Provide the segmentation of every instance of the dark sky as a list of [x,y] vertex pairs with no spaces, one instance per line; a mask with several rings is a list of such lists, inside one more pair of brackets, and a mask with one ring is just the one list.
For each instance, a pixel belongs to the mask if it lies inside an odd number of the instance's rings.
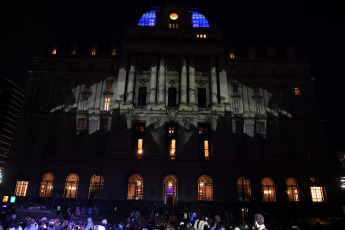
[[[315,79],[315,86],[321,112],[325,122],[331,154],[335,154],[340,150],[345,148],[345,95],[344,91],[345,75],[344,67],[345,39],[344,33],[345,27],[345,1],[309,1],[297,0],[293,1],[285,0],[254,0],[220,1],[214,0],[212,1],[190,1],[198,4],[200,9],[211,23],[216,25],[224,31],[224,35],[227,40],[237,42],[262,42],[294,45],[298,49],[303,50],[311,64],[312,75]],[[155,5],[166,1],[129,0],[125,1],[107,1],[101,0],[95,1],[63,0],[57,1],[38,0],[34,1],[8,1],[9,6],[3,7],[0,18],[1,32],[1,63],[0,76],[12,78],[19,84],[23,84],[29,66],[38,49],[48,44],[52,40],[106,40],[119,38],[120,32],[130,20],[134,20],[147,9],[150,4]]]

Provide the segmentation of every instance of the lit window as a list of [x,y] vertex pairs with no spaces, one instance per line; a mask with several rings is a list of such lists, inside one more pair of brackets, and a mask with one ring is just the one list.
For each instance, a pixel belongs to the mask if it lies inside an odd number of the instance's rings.
[[91,51],[91,55],[96,55],[96,49],[92,49]]
[[198,181],[198,200],[201,201],[213,201],[213,182],[211,178],[208,176],[204,175],[200,177]]
[[79,178],[76,174],[72,173],[73,174],[68,175],[65,182],[64,193],[64,198],[77,198],[77,194],[78,188]]
[[206,160],[208,160],[210,156],[209,155],[209,141],[208,140],[204,140],[204,156]]
[[295,95],[298,95],[296,96],[301,95],[301,89],[299,87],[295,87],[294,90]]
[[155,26],[156,24],[156,15],[155,13],[160,11],[158,10],[152,10],[150,11],[149,11],[142,15],[142,16],[139,21],[138,26]]
[[100,174],[96,174],[91,177],[90,182],[89,188],[88,199],[101,199],[102,197],[103,190],[104,180],[103,176],[99,175]]
[[324,202],[326,198],[325,189],[324,187],[320,186],[320,181],[316,178],[312,177],[310,180],[311,187],[310,187],[312,199],[313,202]]
[[237,182],[238,200],[241,201],[250,201],[251,197],[251,189],[250,180],[244,177],[240,177]]
[[171,134],[175,133],[175,127],[173,126],[169,126],[168,129],[168,133]]
[[113,83],[111,82],[107,82],[107,90],[111,90],[111,88],[113,85]]
[[189,11],[189,13],[192,13],[192,27],[198,28],[201,27],[208,28],[210,27],[209,24],[208,20],[205,17],[205,16],[198,12],[194,11]]
[[104,103],[104,110],[109,110],[110,108],[110,97],[106,97]]
[[138,150],[137,151],[139,160],[141,157],[142,159],[143,149],[143,139],[138,139],[138,144],[137,148]]
[[175,175],[171,175],[171,174],[165,177],[163,181],[163,199],[165,204],[176,204],[178,191],[178,181]]
[[139,125],[135,125],[135,132],[144,132],[145,130],[145,129],[144,125],[138,124]]
[[56,55],[57,51],[57,49],[53,49],[52,52],[53,55]]
[[195,35],[198,37],[196,38],[200,38],[200,35],[199,34]]
[[112,49],[111,55],[115,56],[116,54],[116,49]]
[[84,97],[82,103],[82,110],[87,110],[88,106],[88,102],[89,98],[88,97]]
[[256,124],[256,129],[257,133],[261,133],[265,132],[265,122],[263,121],[257,121]]
[[288,200],[291,202],[298,202],[300,201],[299,194],[299,190],[298,185],[296,180],[292,178],[288,178],[286,181],[287,191]]
[[200,126],[199,125],[198,132],[200,135],[205,134],[209,133],[208,132],[208,128],[204,126]]
[[345,177],[341,177],[340,182],[341,180],[341,188],[343,188],[344,190],[345,186]]
[[130,200],[142,200],[143,198],[143,180],[142,176],[138,174],[135,174],[131,176],[128,181],[128,188],[127,199]]
[[15,191],[15,195],[18,196],[26,196],[28,185],[29,182],[27,181],[17,181]]
[[3,196],[3,200],[2,201],[3,203],[7,203],[9,200],[9,196]]
[[275,188],[274,183],[272,179],[267,177],[262,180],[262,188],[263,198],[263,202],[274,202],[276,201]]
[[170,15],[170,19],[175,20],[179,19],[178,18],[178,14],[174,13],[171,13]]
[[323,190],[322,187],[318,186],[314,186],[312,187],[311,188],[312,201],[314,202],[323,202],[324,200]]
[[54,175],[51,173],[47,173],[43,175],[41,181],[39,193],[39,197],[51,197],[53,189]]
[[72,50],[72,55],[76,55],[77,51],[77,49],[75,48],[73,49]]
[[172,160],[175,159],[176,155],[176,139],[170,139],[170,156]]
[[234,52],[230,52],[230,59],[234,59],[235,57],[235,53]]

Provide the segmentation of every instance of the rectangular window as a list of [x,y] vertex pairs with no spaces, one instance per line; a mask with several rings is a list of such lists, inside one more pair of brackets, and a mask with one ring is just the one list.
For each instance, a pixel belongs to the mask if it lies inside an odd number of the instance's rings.
[[76,55],[77,51],[77,49],[75,47],[72,51],[72,55]]
[[116,49],[112,49],[111,55],[115,56],[116,54]]
[[100,130],[108,130],[108,123],[109,119],[107,118],[101,118],[100,121]]
[[233,84],[232,87],[232,91],[234,94],[238,94],[239,92],[239,85],[237,84]]
[[82,103],[82,110],[87,110],[88,106],[88,102],[89,98],[88,97],[84,97]]
[[257,121],[256,126],[257,133],[261,133],[265,132],[265,122],[261,121]]
[[295,95],[299,96],[300,94],[301,96],[301,89],[299,87],[295,87],[294,90]]
[[233,111],[235,114],[239,114],[240,112],[239,100],[235,99],[234,101],[233,99]]
[[57,49],[53,49],[52,52],[53,55],[56,55],[57,51]]
[[141,157],[142,159],[143,151],[143,139],[138,139],[138,143],[137,150],[138,148],[137,152],[139,160]]
[[172,160],[174,160],[176,156],[176,139],[170,139],[170,156]]
[[208,134],[208,127],[204,126],[199,126],[198,131],[199,135],[203,135]]
[[234,59],[235,57],[235,53],[234,52],[230,52],[230,59]]
[[27,181],[17,181],[15,192],[15,195],[18,196],[26,196],[28,185],[29,182]]
[[86,118],[78,118],[77,121],[77,128],[82,129],[86,128]]
[[314,202],[324,202],[324,199],[323,188],[319,186],[313,186],[312,188],[311,186],[311,190],[312,200]]
[[170,134],[174,134],[175,132],[175,127],[173,126],[169,126],[168,129],[168,133]]
[[91,51],[91,55],[96,55],[96,49],[92,49]]
[[112,82],[107,82],[106,87],[107,90],[111,90],[112,88]]
[[208,140],[204,140],[204,156],[206,160],[208,160],[210,156],[209,155],[209,141]]
[[135,132],[140,133],[140,132],[144,132],[145,130],[145,126],[142,124],[138,124],[136,125],[135,126]]
[[177,107],[176,98],[176,88],[169,88],[168,91],[168,107]]
[[257,100],[255,102],[255,109],[254,107],[255,111],[256,114],[261,114],[262,112],[262,105],[261,101]]
[[243,133],[244,129],[244,122],[242,121],[235,121],[234,124],[234,133]]
[[198,107],[202,108],[206,108],[206,89],[204,88],[198,88]]
[[146,92],[147,88],[145,87],[139,87],[138,102],[138,106],[146,106]]
[[110,98],[108,97],[106,97],[104,103],[104,110],[109,110],[110,108]]

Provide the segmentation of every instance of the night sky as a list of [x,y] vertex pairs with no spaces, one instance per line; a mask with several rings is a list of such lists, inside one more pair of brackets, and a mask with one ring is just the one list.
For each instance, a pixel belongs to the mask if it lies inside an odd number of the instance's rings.
[[[331,154],[335,156],[339,150],[345,150],[345,95],[344,90],[345,84],[345,57],[345,35],[345,5],[344,1],[316,1],[312,2],[300,0],[291,1],[287,0],[256,0],[220,1],[215,0],[211,1],[189,1],[197,4],[211,24],[216,24],[224,33],[225,40],[232,42],[264,43],[283,44],[292,45],[305,53],[311,65],[312,76],[315,80],[315,86],[321,112],[326,128]],[[37,0],[33,1],[8,1],[6,7],[2,7],[1,18],[1,61],[0,76],[10,78],[22,86],[32,60],[39,48],[47,46],[51,40],[69,40],[73,41],[88,40],[117,40],[128,22],[134,21],[147,10],[149,5],[157,5],[167,1],[148,1],[144,0],[110,1],[100,0],[96,1],[64,0],[57,1]]]

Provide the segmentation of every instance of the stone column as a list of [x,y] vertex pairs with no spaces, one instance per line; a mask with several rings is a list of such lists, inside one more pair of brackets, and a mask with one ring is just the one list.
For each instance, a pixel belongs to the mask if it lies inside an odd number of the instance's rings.
[[136,58],[134,54],[133,54],[131,58],[130,68],[128,76],[127,89],[127,94],[126,101],[128,104],[132,104],[133,102],[134,89],[135,73]]
[[152,104],[156,103],[157,84],[157,58],[155,55],[152,60],[151,68],[150,75],[151,73],[150,81],[149,98],[149,103]]
[[229,104],[229,94],[227,78],[227,74],[225,70],[221,70],[219,76],[220,91],[221,101],[220,103],[225,104]]
[[194,105],[196,101],[196,97],[195,80],[195,61],[194,56],[192,56],[190,57],[189,68],[189,104]]
[[187,102],[187,72],[186,59],[184,56],[182,59],[181,80],[181,93],[180,91],[181,97],[181,104],[186,104]]
[[211,85],[211,97],[212,105],[216,105],[218,104],[217,95],[217,81],[216,68],[215,63],[215,59],[214,55],[211,59],[211,68],[210,72],[211,76],[210,75]]
[[159,72],[159,78],[158,82],[159,90],[158,101],[160,104],[164,104],[165,102],[165,77],[166,79],[165,72],[166,71],[165,64],[165,57],[161,57],[160,61]]

